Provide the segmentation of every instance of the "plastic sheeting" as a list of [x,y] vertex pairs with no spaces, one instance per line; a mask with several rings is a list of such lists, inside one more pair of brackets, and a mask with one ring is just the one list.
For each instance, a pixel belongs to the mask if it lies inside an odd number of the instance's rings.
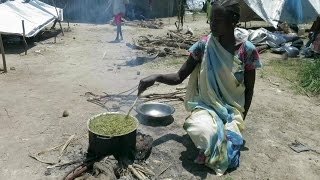
[[194,10],[201,10],[203,6],[203,3],[207,0],[187,0],[187,4],[189,8],[189,9]]
[[294,35],[291,35],[283,34],[275,32],[271,32],[266,29],[262,28],[260,28],[256,30],[248,30],[241,28],[235,28],[234,34],[236,39],[237,43],[247,40],[251,42],[255,45],[267,45],[274,48],[279,47],[286,43],[291,41],[298,36]]
[[299,24],[314,21],[316,17],[320,15],[320,0],[243,0],[252,10],[264,20],[269,23],[275,27],[277,27],[279,21],[295,24]]
[[31,0],[28,2],[24,2],[24,0],[17,0],[13,1],[7,1],[0,4],[0,32],[3,34],[10,34],[23,35],[22,20],[24,21],[25,31],[25,37],[31,37],[35,35],[42,29],[51,23],[56,19],[63,20],[63,14],[62,9],[57,8],[44,3],[37,0]]

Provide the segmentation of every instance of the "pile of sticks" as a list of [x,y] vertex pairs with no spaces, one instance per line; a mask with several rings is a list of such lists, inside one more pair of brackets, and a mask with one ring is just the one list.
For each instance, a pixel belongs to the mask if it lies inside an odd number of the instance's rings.
[[162,94],[158,93],[154,93],[145,95],[140,97],[140,99],[144,100],[145,102],[150,101],[158,100],[175,101],[181,101],[183,102],[185,97],[186,91],[186,89],[184,88],[177,88],[177,90],[171,93]]
[[140,180],[145,180],[156,175],[153,171],[147,168],[140,165],[133,163],[135,164],[129,165],[128,164],[128,168],[133,175]]
[[153,29],[162,29],[164,24],[163,23],[162,21],[158,20],[149,20],[145,21],[143,20],[141,21],[127,21],[126,20],[125,25],[139,27]]
[[199,40],[199,37],[196,37],[191,34],[184,34],[180,32],[168,31],[170,32],[167,32],[166,36],[156,36],[150,35],[144,36],[140,36],[136,39],[133,39],[133,43],[135,48],[139,50],[143,50],[148,52],[149,53],[157,53],[162,57],[168,55],[176,55],[181,56],[188,55],[185,53],[181,53],[177,50],[186,50],[190,48],[193,44]]

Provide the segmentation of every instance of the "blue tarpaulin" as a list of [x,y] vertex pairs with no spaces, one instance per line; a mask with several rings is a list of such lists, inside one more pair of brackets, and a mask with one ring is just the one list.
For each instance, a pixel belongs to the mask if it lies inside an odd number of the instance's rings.
[[315,20],[320,14],[320,0],[243,0],[254,12],[267,22],[271,24],[276,27],[279,21],[294,24],[298,24],[307,23]]

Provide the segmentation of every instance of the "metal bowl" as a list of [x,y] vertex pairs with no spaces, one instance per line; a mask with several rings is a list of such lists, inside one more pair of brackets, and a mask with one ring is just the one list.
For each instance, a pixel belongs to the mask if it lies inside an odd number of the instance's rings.
[[143,103],[137,106],[137,112],[142,115],[149,118],[162,118],[167,117],[173,114],[175,111],[174,107],[171,106],[171,105],[164,103],[152,102],[148,102],[150,103]]

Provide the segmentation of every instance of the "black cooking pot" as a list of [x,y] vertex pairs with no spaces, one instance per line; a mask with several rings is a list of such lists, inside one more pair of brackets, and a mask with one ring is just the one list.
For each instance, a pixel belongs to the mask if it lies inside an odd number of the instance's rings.
[[[132,159],[134,159],[136,143],[136,133],[138,125],[138,121],[135,117],[136,124],[135,128],[131,131],[125,134],[114,136],[107,136],[96,133],[91,130],[90,131],[89,125],[91,121],[92,120],[100,116],[104,116],[112,114],[120,114],[122,113],[110,112],[106,113],[99,114],[91,118],[87,121],[87,126],[89,133],[89,138],[88,157],[102,157],[110,155],[114,155],[116,158],[119,157],[126,157]],[[127,115],[122,114],[125,116]]]

